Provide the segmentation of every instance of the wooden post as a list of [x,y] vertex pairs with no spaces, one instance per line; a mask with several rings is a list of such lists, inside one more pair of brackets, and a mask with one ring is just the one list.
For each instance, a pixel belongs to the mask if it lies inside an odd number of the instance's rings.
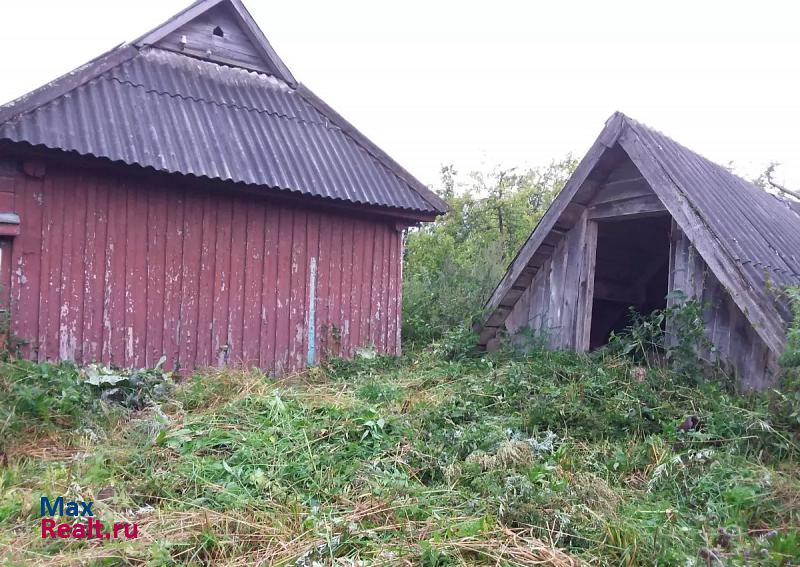
[[590,345],[596,263],[598,226],[596,221],[588,220],[583,245],[583,256],[581,262],[582,267],[579,291],[576,325],[575,349],[579,352],[588,352]]

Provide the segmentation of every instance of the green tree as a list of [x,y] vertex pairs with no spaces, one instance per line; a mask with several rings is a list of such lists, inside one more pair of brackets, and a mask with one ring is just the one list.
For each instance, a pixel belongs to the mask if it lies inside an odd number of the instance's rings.
[[425,344],[440,337],[455,326],[472,323],[481,313],[482,306],[521,245],[529,235],[577,165],[571,155],[543,167],[519,171],[515,169],[498,169],[488,172],[472,172],[463,179],[453,166],[442,167],[441,185],[437,192],[450,205],[451,211],[434,222],[409,231],[404,262],[404,339],[408,345]]

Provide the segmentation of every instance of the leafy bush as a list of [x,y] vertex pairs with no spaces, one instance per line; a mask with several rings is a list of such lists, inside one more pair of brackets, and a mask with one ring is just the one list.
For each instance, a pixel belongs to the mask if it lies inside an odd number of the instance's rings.
[[514,170],[496,171],[489,174],[474,172],[462,183],[452,167],[443,168],[440,194],[452,209],[437,221],[408,232],[404,269],[403,336],[405,345],[412,348],[427,345],[455,327],[471,327],[513,256],[525,240],[574,169],[576,161],[569,156],[544,168],[532,169],[521,173]]
[[787,342],[786,349],[780,359],[780,364],[787,368],[800,368],[800,287],[795,287],[787,290],[788,295],[791,303],[794,317],[787,330]]
[[52,364],[46,363],[42,364],[20,360],[20,361],[0,363],[0,439],[10,439],[15,434],[28,427],[41,427],[52,426],[68,429],[76,428],[99,412],[99,397],[95,389],[84,380],[79,370],[73,365],[68,363]]
[[0,440],[11,441],[17,433],[30,428],[37,430],[56,429],[68,430],[105,423],[114,408],[138,410],[155,400],[165,399],[171,393],[172,383],[169,375],[161,371],[160,367],[124,372],[98,365],[92,365],[82,370],[70,363],[51,364],[17,360],[0,363]]
[[[403,340],[405,346],[415,349],[442,338],[446,333],[456,328],[468,328],[480,317],[483,305],[491,291],[504,274],[507,262],[499,250],[499,245],[494,243],[475,253],[474,261],[462,266],[450,257],[443,259],[441,265],[425,268],[410,265],[411,259],[405,270],[405,280],[403,294]],[[415,270],[410,275],[408,270]]]
[[679,303],[661,310],[656,310],[645,316],[637,312],[634,308],[630,309],[630,324],[622,333],[613,333],[606,349],[609,352],[625,355],[638,364],[652,365],[662,355],[673,370],[679,374],[697,379],[703,374],[704,364],[699,354],[712,346],[705,334],[702,304],[696,300],[687,300],[684,292],[677,291],[670,294],[669,299],[677,299]]

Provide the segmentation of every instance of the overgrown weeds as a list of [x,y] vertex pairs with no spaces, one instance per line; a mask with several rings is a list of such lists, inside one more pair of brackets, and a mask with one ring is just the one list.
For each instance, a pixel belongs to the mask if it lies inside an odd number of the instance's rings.
[[780,360],[781,365],[787,368],[794,369],[800,369],[800,287],[788,288],[787,292],[792,307],[793,319],[788,328],[787,333],[787,344],[786,349]]
[[689,299],[682,291],[673,291],[667,296],[667,300],[673,300],[674,304],[663,309],[658,309],[645,316],[630,308],[630,323],[624,331],[618,334],[612,333],[605,351],[624,356],[639,364],[647,366],[662,365],[662,359],[672,371],[684,377],[700,378],[709,370],[699,354],[711,351],[712,345],[706,336],[702,302],[695,299]]
[[469,326],[481,317],[482,306],[507,268],[508,264],[578,164],[570,155],[561,160],[554,161],[547,166],[528,170],[496,169],[490,172],[474,171],[465,176],[459,175],[452,166],[444,167],[438,193],[448,204],[450,211],[433,222],[409,231],[404,259],[403,306],[403,334],[405,346],[420,347],[442,339],[450,330],[463,325]]
[[[107,440],[95,443],[77,440],[71,453],[45,460],[30,447],[26,456],[14,457],[0,479],[0,544],[9,562],[58,565],[88,563],[150,565],[529,565],[539,563],[551,565],[701,565],[718,556],[725,564],[793,565],[797,563],[800,492],[797,461],[800,424],[791,415],[789,393],[770,392],[738,398],[715,385],[656,368],[645,369],[611,352],[592,358],[563,353],[532,352],[528,355],[469,356],[469,336],[452,335],[424,353],[404,358],[375,357],[333,362],[309,375],[278,382],[257,372],[231,371],[200,373],[167,399],[130,413],[107,431]],[[95,501],[99,518],[138,520],[141,539],[124,542],[42,542],[37,532],[39,496],[64,494]]]
[[18,360],[0,362],[0,457],[20,438],[30,442],[60,433],[64,444],[69,441],[63,433],[67,431],[78,432],[90,438],[99,438],[130,410],[140,410],[152,404],[168,400],[174,385],[169,374],[160,371],[160,364],[155,368],[130,371],[122,371],[96,364],[80,369],[69,363],[50,364]]

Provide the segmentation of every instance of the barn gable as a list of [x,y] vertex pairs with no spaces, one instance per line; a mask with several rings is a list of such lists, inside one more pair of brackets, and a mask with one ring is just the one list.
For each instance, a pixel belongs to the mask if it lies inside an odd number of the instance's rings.
[[526,326],[549,334],[551,347],[581,351],[602,344],[604,335],[630,304],[646,311],[665,305],[666,290],[680,289],[713,304],[707,315],[710,335],[719,319],[719,342],[729,341],[723,348],[730,350],[730,335],[751,336],[764,348],[752,347],[747,365],[765,369],[783,349],[788,310],[774,289],[800,283],[800,217],[792,206],[620,113],[611,117],[602,133],[516,257],[487,304],[488,315],[481,333],[481,345],[491,345],[499,329],[513,333]]
[[297,83],[291,73],[272,47],[240,0],[199,0],[163,24],[133,42],[138,47],[150,45],[221,64],[240,67],[273,75],[292,85]]
[[20,355],[39,361],[69,360],[82,365],[95,362],[122,367],[151,367],[164,358],[165,368],[186,371],[205,366],[254,365],[275,373],[292,372],[332,356],[348,357],[366,346],[380,353],[400,353],[401,341],[403,229],[443,213],[447,205],[305,86],[297,82],[238,0],[200,0],[136,41],[122,45],[33,92],[0,108],[0,307],[8,312],[10,334],[21,339]]
[[120,46],[68,74],[0,108],[0,142],[21,143],[98,158],[162,172],[245,184],[263,191],[382,209],[383,213],[414,220],[431,220],[448,208],[443,201],[305,86],[297,83],[239,0],[201,0],[134,42]]

